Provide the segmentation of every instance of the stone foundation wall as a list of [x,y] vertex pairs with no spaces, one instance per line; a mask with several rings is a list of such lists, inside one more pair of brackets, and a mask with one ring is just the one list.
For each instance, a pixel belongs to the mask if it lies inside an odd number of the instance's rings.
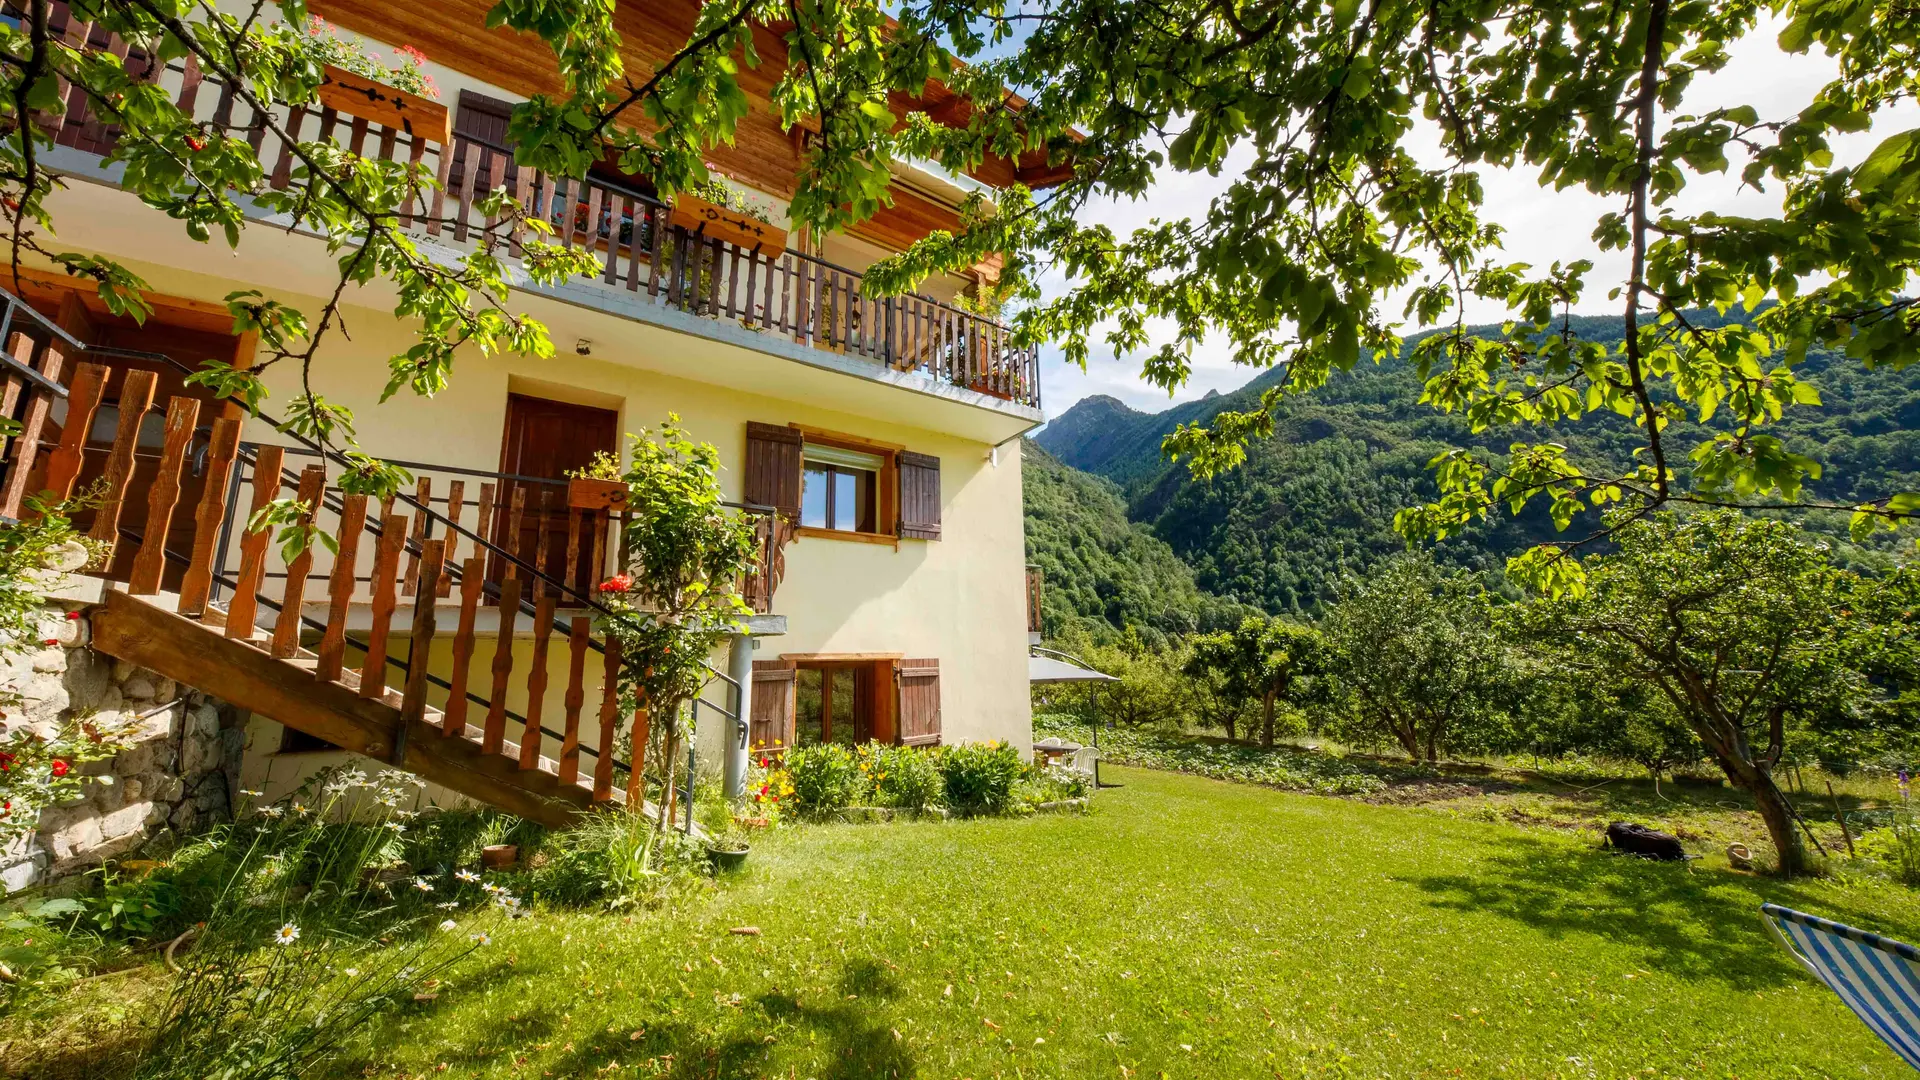
[[22,697],[0,721],[0,735],[23,726],[50,734],[66,722],[95,716],[104,721],[134,721],[136,734],[130,747],[112,758],[88,764],[81,771],[90,775],[111,774],[112,784],[88,783],[80,799],[45,810],[35,834],[17,840],[0,852],[0,890],[7,891],[81,872],[111,858],[170,845],[176,836],[227,819],[245,745],[246,713],[155,673],[106,656],[89,647],[87,620],[66,617],[81,605],[51,600],[43,617],[44,638],[59,642],[0,658],[0,683]]

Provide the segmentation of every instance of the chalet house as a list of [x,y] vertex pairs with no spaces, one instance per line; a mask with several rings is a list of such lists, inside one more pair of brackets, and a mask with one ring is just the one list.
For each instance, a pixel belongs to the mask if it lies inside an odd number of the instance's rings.
[[[254,336],[234,333],[222,298],[247,288],[317,313],[337,271],[321,240],[259,218],[236,249],[192,242],[175,223],[117,188],[112,129],[76,95],[46,162],[70,179],[52,201],[62,245],[126,262],[155,288],[146,325],[110,315],[91,291],[52,271],[37,272],[5,314],[7,408],[25,430],[7,443],[0,512],[18,514],[23,494],[106,484],[106,503],[78,523],[114,548],[93,622],[93,648],[249,710],[243,783],[276,796],[352,753],[397,763],[445,789],[551,822],[627,794],[644,716],[621,716],[606,682],[618,661],[592,624],[592,585],[618,567],[620,498],[568,475],[671,413],[723,455],[726,496],[757,518],[762,556],[745,586],[758,615],[721,655],[697,712],[705,777],[740,772],[747,745],[878,740],[912,745],[1030,738],[1019,436],[1041,422],[1037,355],[957,301],[993,278],[992,264],[892,299],[865,295],[861,268],[956,219],[967,193],[1061,178],[1042,152],[955,176],[929,164],[896,168],[890,209],[844,235],[797,236],[783,218],[805,133],[783,130],[766,99],[785,51],[773,30],[755,30],[762,66],[741,73],[755,112],[712,160],[769,220],[683,198],[673,204],[610,165],[574,181],[518,167],[505,140],[512,103],[559,86],[548,49],[536,39],[483,28],[488,0],[311,0],[310,10],[384,55],[405,44],[423,50],[439,97],[422,98],[339,72],[318,109],[280,119],[302,138],[332,139],[363,154],[427,163],[445,187],[405,223],[425,251],[451,260],[478,239],[477,194],[502,187],[596,257],[596,272],[553,288],[518,275],[510,304],[548,325],[558,356],[463,355],[444,394],[379,402],[389,357],[412,343],[384,282],[347,294],[346,325],[312,365],[313,390],[354,410],[361,447],[410,470],[418,485],[386,503],[338,490],[338,463],[182,378],[207,357],[253,362]],[[248,107],[190,59],[159,66],[57,8],[53,25],[71,41],[116,51],[203,117],[246,124]],[[646,70],[686,40],[697,5],[670,0],[616,9],[630,70]],[[251,509],[297,493],[314,506],[314,525],[340,541],[285,560],[270,538],[244,530]],[[287,363],[269,370],[269,415],[290,398],[300,373]],[[288,156],[268,133],[262,159],[284,184]],[[898,107],[938,110],[944,92],[935,87]]]

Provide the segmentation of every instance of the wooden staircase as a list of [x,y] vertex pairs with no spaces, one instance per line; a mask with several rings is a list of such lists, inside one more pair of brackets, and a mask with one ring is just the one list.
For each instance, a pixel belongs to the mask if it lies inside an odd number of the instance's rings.
[[[551,826],[563,826],[596,805],[643,803],[649,713],[620,706],[618,641],[594,633],[593,616],[604,611],[585,584],[603,576],[617,510],[604,502],[570,503],[567,485],[520,477],[482,485],[473,529],[460,523],[468,502],[458,479],[436,500],[430,478],[370,509],[368,496],[328,486],[327,456],[314,448],[243,444],[233,407],[200,428],[201,401],[178,395],[167,403],[159,465],[132,491],[141,424],[154,402],[155,373],[131,368],[122,380],[115,437],[100,471],[98,508],[76,519],[106,550],[106,599],[92,613],[93,647],[353,752],[403,768],[461,794]],[[25,402],[23,431],[13,437],[0,499],[23,488],[68,497],[82,475],[84,445],[109,381],[106,367],[82,362],[67,387],[59,383],[64,356],[86,348],[41,320],[49,335],[34,342],[15,331],[0,362],[0,391],[9,403]],[[304,509],[294,527],[313,538],[300,550],[282,552],[279,536],[245,529],[255,514],[290,493]],[[777,519],[761,523],[768,549],[742,590],[757,605],[769,605],[779,572]],[[42,465],[37,453],[51,398],[67,398],[67,421]],[[190,463],[199,486],[196,506],[178,506]],[[615,760],[621,734],[630,734],[633,762]],[[505,551],[488,538],[511,537],[534,551]],[[299,453],[315,462],[294,473],[284,459]],[[197,432],[208,437],[201,455],[190,454]],[[238,569],[228,574],[225,558],[237,546]],[[583,732],[582,715],[590,700],[597,705]],[[17,496],[0,514],[18,514]]]

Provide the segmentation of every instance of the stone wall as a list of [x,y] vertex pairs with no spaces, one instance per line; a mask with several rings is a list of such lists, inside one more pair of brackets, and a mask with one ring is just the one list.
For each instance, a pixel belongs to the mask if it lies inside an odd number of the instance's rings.
[[0,657],[0,683],[22,697],[0,722],[0,735],[22,726],[50,733],[67,721],[96,717],[104,721],[132,721],[136,726],[132,745],[114,757],[84,766],[85,774],[111,774],[113,783],[87,783],[81,799],[46,809],[35,834],[17,840],[0,853],[0,890],[9,891],[83,871],[109,858],[170,845],[175,836],[228,818],[244,746],[246,713],[155,673],[106,656],[89,647],[87,619],[70,619],[67,612],[84,608],[85,596],[53,597],[43,613],[44,638],[58,643]]

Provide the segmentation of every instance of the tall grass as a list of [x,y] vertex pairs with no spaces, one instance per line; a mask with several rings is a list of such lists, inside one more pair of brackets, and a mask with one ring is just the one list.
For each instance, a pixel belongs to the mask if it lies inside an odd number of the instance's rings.
[[428,875],[412,874],[401,856],[417,812],[404,806],[415,794],[413,779],[342,772],[325,774],[287,800],[260,808],[248,821],[225,827],[181,854],[182,864],[214,885],[203,923],[174,943],[186,951],[160,1019],[135,1076],[142,1080],[279,1080],[298,1076],[349,1041],[372,1017],[400,1002],[432,995],[450,969],[489,940],[494,920],[518,908],[519,900],[468,870],[442,868]]

